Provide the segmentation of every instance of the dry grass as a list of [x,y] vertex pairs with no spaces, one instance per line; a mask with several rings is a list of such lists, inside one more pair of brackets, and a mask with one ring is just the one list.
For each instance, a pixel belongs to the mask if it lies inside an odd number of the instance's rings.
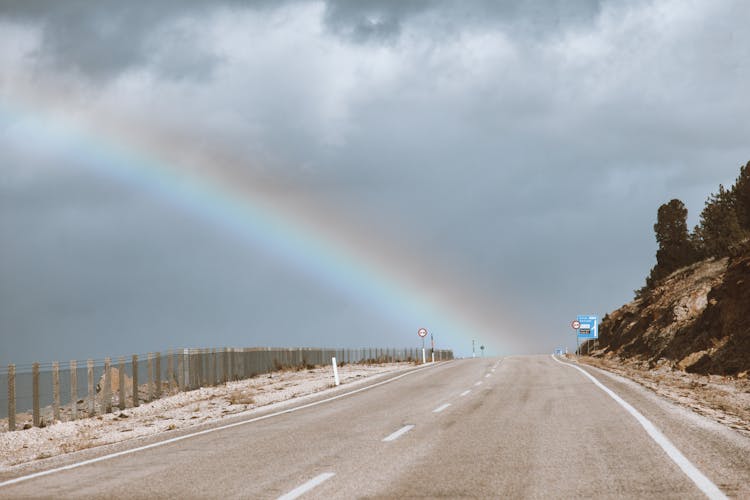
[[238,390],[240,389],[232,391],[229,395],[228,402],[233,405],[247,405],[254,404],[255,400],[251,392],[247,390]]

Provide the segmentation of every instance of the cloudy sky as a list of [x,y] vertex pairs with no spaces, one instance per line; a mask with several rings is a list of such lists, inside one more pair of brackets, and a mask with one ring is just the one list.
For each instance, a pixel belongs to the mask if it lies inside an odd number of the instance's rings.
[[159,2],[2,2],[0,13],[0,363],[122,355],[185,346],[416,346],[419,326],[433,331],[437,344],[467,355],[475,338],[493,353],[548,352],[556,345],[576,345],[569,323],[576,314],[603,314],[630,300],[654,262],[653,226],[658,206],[676,196],[686,202],[694,225],[707,194],[732,181],[750,155],[750,4],[742,0],[632,0],[398,1]]

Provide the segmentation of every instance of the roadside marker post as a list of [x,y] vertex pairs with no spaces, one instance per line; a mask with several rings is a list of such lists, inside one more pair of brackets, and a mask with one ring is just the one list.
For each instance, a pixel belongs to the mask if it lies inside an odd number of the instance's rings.
[[340,381],[338,373],[337,366],[336,357],[332,357],[332,363],[334,376],[334,380],[335,386],[339,386],[340,385]]

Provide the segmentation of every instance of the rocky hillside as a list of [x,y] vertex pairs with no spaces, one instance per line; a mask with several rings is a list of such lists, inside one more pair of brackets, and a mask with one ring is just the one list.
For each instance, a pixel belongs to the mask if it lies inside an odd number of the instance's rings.
[[694,373],[747,376],[750,369],[750,245],[746,245],[732,257],[705,260],[674,272],[638,299],[605,316],[600,327],[600,338],[592,350],[592,355],[641,363],[645,369],[667,364],[674,368]]

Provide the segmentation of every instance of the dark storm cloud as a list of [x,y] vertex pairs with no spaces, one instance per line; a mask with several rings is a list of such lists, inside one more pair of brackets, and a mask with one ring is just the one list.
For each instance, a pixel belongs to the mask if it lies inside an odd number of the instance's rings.
[[[127,2],[108,0],[96,2],[73,0],[68,2],[49,1],[13,2],[0,5],[0,17],[40,26],[43,31],[43,43],[37,56],[41,63],[51,65],[61,71],[76,71],[94,79],[109,78],[129,69],[148,66],[170,78],[206,78],[222,58],[203,47],[198,34],[207,17],[220,10],[273,10],[305,0],[272,1],[268,0],[243,1],[239,0],[193,1],[166,0]],[[404,25],[418,18],[433,17],[436,38],[474,27],[485,28],[495,26],[538,37],[572,25],[591,22],[599,10],[600,0],[557,0],[544,4],[533,0],[496,2],[485,0],[468,5],[460,2],[407,0],[390,2],[330,0],[325,3],[325,25],[331,32],[357,42],[372,41],[387,42],[399,37]],[[194,22],[193,26],[175,25],[180,19]],[[180,46],[180,51],[163,51],[173,46]]]
[[[151,66],[165,76],[176,78],[192,77],[205,78],[220,61],[220,57],[202,47],[199,40],[193,39],[200,30],[198,26],[181,26],[174,23],[183,19],[199,22],[216,10],[236,8],[247,5],[262,8],[272,2],[264,0],[249,2],[226,0],[212,2],[169,0],[124,2],[116,0],[97,1],[77,0],[61,2],[53,1],[5,2],[0,7],[0,17],[40,27],[43,35],[40,50],[36,55],[41,63],[52,66],[59,71],[75,71],[94,79],[110,78],[132,68]],[[163,47],[169,49],[179,45],[179,51],[173,50],[163,53]]]
[[578,24],[591,22],[597,16],[601,0],[557,0],[546,2],[531,0],[506,0],[498,1],[484,0],[473,2],[456,2],[448,0],[419,0],[387,1],[369,0],[352,2],[345,0],[328,0],[326,4],[326,24],[333,32],[356,41],[389,41],[399,36],[404,25],[422,16],[434,21],[435,37],[443,36],[447,33],[479,27],[500,27],[539,36]]

